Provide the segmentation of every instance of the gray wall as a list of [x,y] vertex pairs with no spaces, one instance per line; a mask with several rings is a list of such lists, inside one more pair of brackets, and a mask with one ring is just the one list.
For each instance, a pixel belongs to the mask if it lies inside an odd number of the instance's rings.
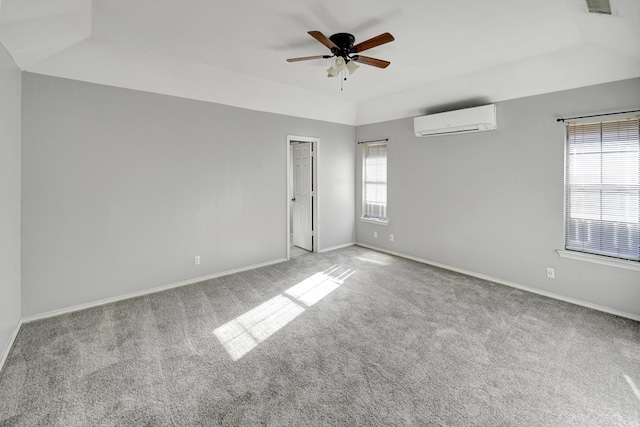
[[2,44],[0,44],[0,357],[7,344],[13,331],[17,325],[21,316],[20,263],[20,199],[21,113],[21,73],[11,57]]
[[[635,108],[640,95],[639,79],[508,101],[498,104],[499,131],[425,139],[414,138],[411,118],[355,128],[351,127],[31,74],[23,75],[23,169],[22,173],[23,223],[23,315],[28,316],[282,258],[286,252],[286,134],[319,137],[319,249],[350,243],[354,238],[360,242],[635,314],[640,315],[640,272],[559,258],[555,251],[563,247],[563,126],[554,122],[557,116]],[[389,224],[388,228],[353,220],[359,213],[361,172],[360,151],[355,151],[353,141],[390,136],[389,167]],[[557,268],[555,281],[545,278],[546,266]],[[202,256],[202,265],[193,267],[193,255]],[[18,198],[19,182],[11,187]],[[9,316],[14,324],[19,314]]]
[[[412,118],[357,127],[357,140],[389,137],[388,168],[388,227],[356,221],[356,241],[370,245],[596,304],[640,316],[640,272],[561,258],[555,252],[563,248],[564,126],[554,120],[559,117],[639,108],[640,78],[498,103],[498,131],[429,138],[414,137]],[[357,149],[356,184],[361,182],[361,150]],[[555,267],[556,280],[546,279],[546,267]],[[357,216],[361,213],[361,188],[357,185]],[[373,230],[378,230],[378,239],[373,238]],[[394,234],[394,242],[389,242],[389,234]]]
[[[354,217],[355,131],[354,127],[253,111],[214,104],[25,73],[23,77],[23,315],[28,316],[279,259],[286,257],[287,134],[319,137],[319,249],[354,242]],[[201,255],[201,266],[193,266],[193,255]]]

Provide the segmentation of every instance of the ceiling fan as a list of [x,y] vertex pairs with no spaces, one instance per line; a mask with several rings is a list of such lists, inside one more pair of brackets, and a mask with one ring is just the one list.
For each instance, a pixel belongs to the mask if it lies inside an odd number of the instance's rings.
[[331,55],[321,55],[293,58],[287,59],[287,62],[295,62],[309,60],[334,58],[331,63],[331,66],[327,69],[328,77],[335,77],[346,69],[351,74],[359,68],[356,62],[384,69],[390,65],[389,61],[383,60],[361,55],[359,53],[364,51],[395,40],[393,36],[387,32],[354,45],[355,41],[355,37],[351,34],[347,33],[337,33],[327,38],[321,31],[308,31],[308,34],[331,50]]

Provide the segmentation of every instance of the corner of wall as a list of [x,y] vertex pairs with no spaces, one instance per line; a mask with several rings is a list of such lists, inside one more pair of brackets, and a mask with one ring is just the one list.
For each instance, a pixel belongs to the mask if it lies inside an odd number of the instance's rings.
[[22,72],[4,46],[0,42],[0,115],[7,125],[0,128],[0,193],[4,202],[0,206],[0,234],[4,237],[0,241],[0,261],[4,267],[0,271],[0,348],[2,356],[0,360],[0,370],[4,363],[19,329],[21,322],[21,177],[21,122]]

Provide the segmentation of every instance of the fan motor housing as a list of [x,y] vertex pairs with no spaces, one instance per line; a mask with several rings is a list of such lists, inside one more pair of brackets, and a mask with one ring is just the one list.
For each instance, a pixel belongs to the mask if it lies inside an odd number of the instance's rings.
[[333,49],[331,50],[335,55],[340,56],[347,58],[350,53],[352,48],[355,41],[355,37],[351,34],[347,33],[336,33],[329,37],[332,42],[339,47],[339,50]]

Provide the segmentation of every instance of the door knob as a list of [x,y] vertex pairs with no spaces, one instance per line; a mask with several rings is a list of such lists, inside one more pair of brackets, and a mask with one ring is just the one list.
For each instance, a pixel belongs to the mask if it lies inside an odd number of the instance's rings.
[[295,202],[296,200],[295,196],[294,198],[291,199],[292,202]]

